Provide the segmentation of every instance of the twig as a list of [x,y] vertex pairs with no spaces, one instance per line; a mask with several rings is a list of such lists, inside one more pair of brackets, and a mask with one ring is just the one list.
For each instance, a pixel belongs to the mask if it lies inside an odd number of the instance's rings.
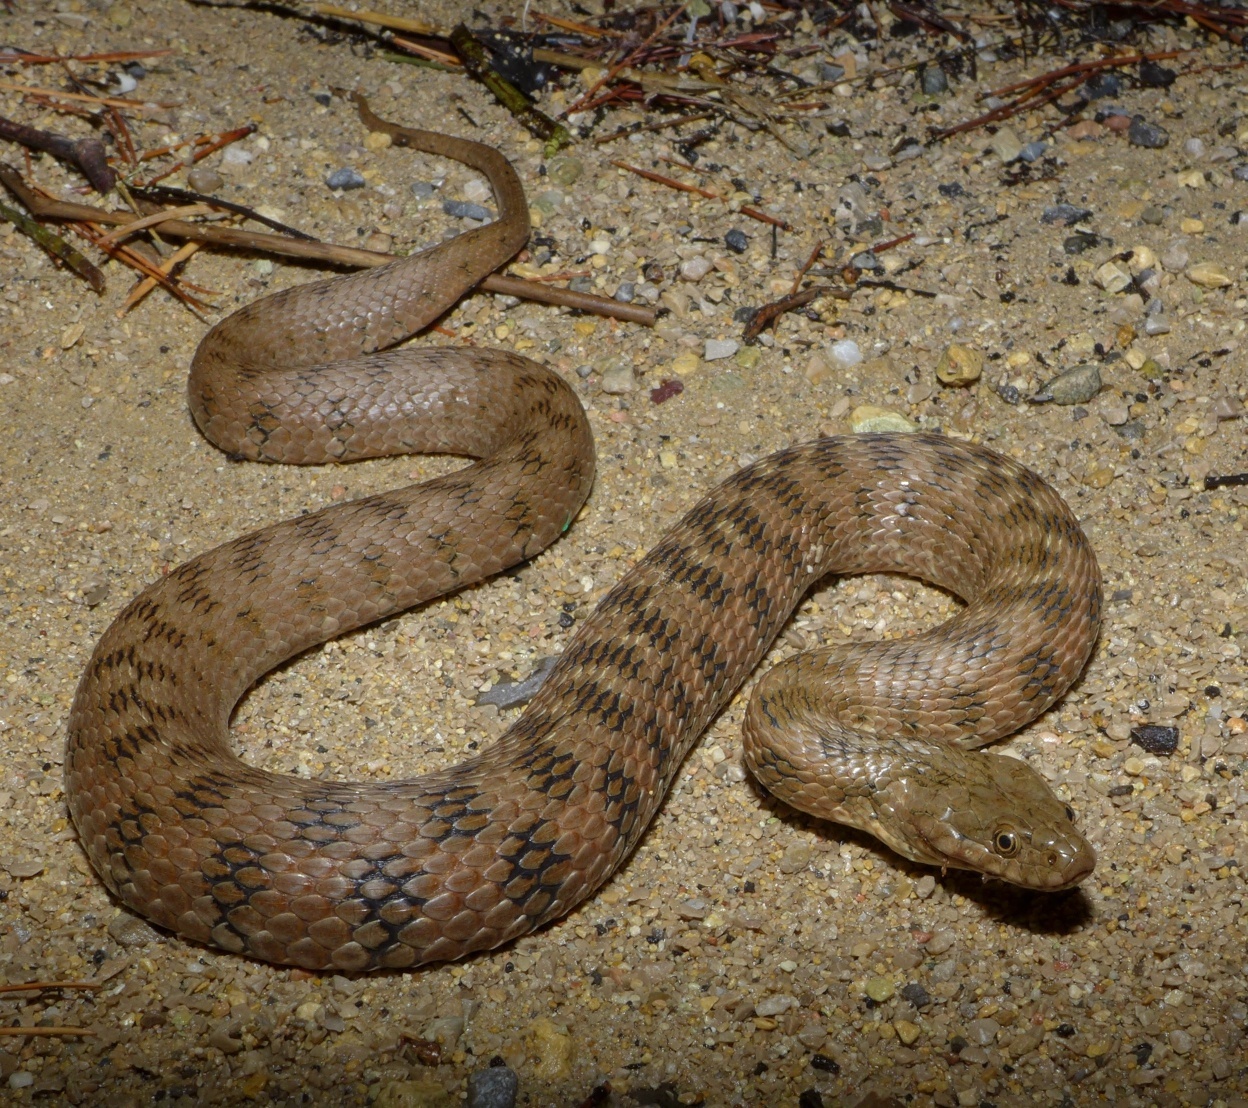
[[435,36],[440,33],[436,28],[421,20],[394,16],[372,10],[355,11],[326,3],[317,3],[312,5],[312,10],[318,14],[334,18],[354,20],[405,32]]
[[74,93],[19,84],[0,80],[0,89],[38,95],[116,107],[148,114],[154,111],[176,107],[175,103],[135,101],[123,98],[113,98]]
[[[192,241],[185,243],[159,266],[160,272],[169,278],[175,269],[199,250],[202,244]],[[158,283],[158,278],[147,276],[137,283],[128,295],[123,306],[117,313],[117,317],[121,318],[135,305],[147,295]]]
[[[391,40],[395,45],[416,55],[421,59],[449,71],[457,71],[463,69],[463,62],[457,57],[432,48],[398,36],[392,36]],[[402,58],[403,62],[412,60],[407,58]]]
[[[693,185],[685,183],[658,173],[640,168],[619,160],[612,160],[610,164],[676,190],[694,193],[708,199],[714,199],[728,204],[728,198],[719,193]],[[741,214],[787,231],[792,227],[785,221],[751,207],[742,206],[739,210]]]
[[139,60],[173,54],[172,48],[144,51],[119,51],[102,53],[60,56],[9,51],[0,53],[0,63],[31,65],[56,64],[71,61],[84,63],[121,62]]
[[[395,260],[392,255],[304,239],[295,239],[259,232],[172,220],[161,225],[161,235],[167,238],[196,241],[361,268],[381,266]],[[544,285],[538,282],[491,273],[479,285],[483,291],[522,298],[650,326],[654,326],[656,314],[653,310],[592,294]],[[0,182],[12,191],[32,214],[40,218],[91,222],[113,225],[127,224],[138,218],[132,212],[106,211],[85,204],[43,198],[31,191],[13,168],[0,163]]]
[[463,24],[458,24],[448,38],[459,55],[467,72],[483,84],[521,123],[529,131],[546,144],[545,152],[547,157],[571,143],[571,136],[565,127],[551,119],[532,105],[521,91],[495,71],[490,64],[486,49]]
[[250,135],[256,131],[258,125],[250,123],[238,128],[196,141],[196,147],[189,161],[185,158],[146,182],[149,187],[225,147]]
[[172,220],[184,219],[212,213],[213,209],[208,204],[194,204],[186,206],[163,210],[141,217],[106,234],[97,241],[96,246],[105,247],[119,243],[134,234]]
[[25,992],[38,992],[56,990],[73,990],[92,991],[97,990],[102,986],[99,982],[72,980],[53,980],[16,983],[8,983],[0,984],[0,993]]
[[104,194],[112,190],[116,177],[114,171],[108,164],[103,144],[95,138],[72,140],[64,136],[30,127],[0,116],[0,138],[10,140],[26,146],[44,151],[63,161],[67,161],[79,169],[97,192]]
[[1206,476],[1203,484],[1205,490],[1214,490],[1224,487],[1248,486],[1248,472],[1235,474],[1219,475],[1211,474]]
[[707,112],[700,112],[676,117],[658,121],[650,124],[634,124],[623,127],[607,135],[598,137],[593,140],[595,145],[602,145],[631,135],[658,131],[671,127],[711,118],[713,113]]
[[563,113],[565,117],[575,112],[584,110],[588,102],[602,87],[612,81],[642,55],[643,51],[653,43],[685,10],[685,5],[681,4],[657,26],[650,36],[634,50],[629,52],[620,62],[610,67],[583,95],[579,100],[567,107]]
[[86,281],[98,295],[105,291],[105,280],[102,272],[75,248],[56,234],[20,212],[0,203],[0,218],[7,220],[19,230],[31,238],[48,253],[63,262]]
[[781,315],[800,308],[822,296],[829,296],[839,299],[850,300],[853,294],[847,290],[834,289],[826,286],[815,286],[794,294],[786,296],[759,308],[744,330],[742,339],[747,343],[752,342]]

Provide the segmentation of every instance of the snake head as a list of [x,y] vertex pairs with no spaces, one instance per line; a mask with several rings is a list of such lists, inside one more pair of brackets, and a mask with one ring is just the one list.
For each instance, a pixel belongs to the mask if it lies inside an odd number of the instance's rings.
[[916,861],[977,872],[1037,891],[1057,891],[1076,886],[1094,870],[1096,852],[1075,826],[1072,808],[1057,798],[1036,771],[1018,759],[994,755],[968,755],[970,771],[954,777],[917,771],[894,782],[871,831],[878,835],[880,824],[891,824],[894,833],[882,838],[893,848]]

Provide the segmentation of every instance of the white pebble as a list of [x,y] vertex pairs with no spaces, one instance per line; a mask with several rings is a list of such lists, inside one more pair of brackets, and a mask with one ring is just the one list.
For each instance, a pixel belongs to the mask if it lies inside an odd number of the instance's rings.
[[833,367],[839,369],[847,369],[864,361],[862,352],[857,343],[852,340],[845,339],[832,343],[827,350],[827,355]]
[[733,339],[712,339],[706,341],[703,356],[706,361],[714,361],[730,357],[735,354],[740,347],[740,343]]
[[701,280],[710,272],[713,267],[712,261],[704,256],[699,255],[685,261],[680,268],[681,277],[687,281],[696,283]]

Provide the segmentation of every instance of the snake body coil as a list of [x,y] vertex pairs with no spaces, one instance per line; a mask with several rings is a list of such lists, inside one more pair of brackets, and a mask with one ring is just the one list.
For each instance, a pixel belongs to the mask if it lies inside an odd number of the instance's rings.
[[522,188],[503,157],[479,145],[395,127],[396,138],[477,167],[490,176],[501,210],[497,222],[379,270],[298,287],[249,305],[213,328],[196,353],[189,390],[196,421],[224,450],[256,460],[308,462],[412,451],[451,451],[480,459],[445,478],[324,510],[243,536],[178,567],[135,599],[105,632],[84,674],[71,712],[67,758],[67,802],[91,862],[120,901],[179,935],[274,962],[351,971],[412,966],[495,946],[568,912],[620,867],[657,811],[688,749],[756,665],[806,591],[826,574],[898,570],[953,590],[970,602],[950,623],[908,640],[833,649],[765,678],[747,716],[747,760],[759,778],[793,804],[868,829],[914,859],[978,869],[1039,888],[1067,887],[1091,871],[1093,855],[1062,806],[1024,762],[960,750],[1002,736],[1046,709],[1081,672],[1097,633],[1101,589],[1095,559],[1075,519],[1054,491],[1026,469],[986,449],[928,435],[833,438],[779,452],[734,475],[697,506],[610,592],[575,636],[527,711],[495,745],[463,764],[404,783],[341,783],[276,776],[241,763],[228,744],[229,714],[248,687],[282,661],[318,643],[519,563],[559,537],[586,498],[595,472],[591,433],[577,397],[556,374],[512,354],[441,349],[374,352],[419,329],[520,247],[529,232]]

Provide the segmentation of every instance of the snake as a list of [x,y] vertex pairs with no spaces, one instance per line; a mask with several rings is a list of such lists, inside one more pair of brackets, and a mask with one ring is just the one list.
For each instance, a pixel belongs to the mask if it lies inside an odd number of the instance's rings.
[[689,750],[760,662],[807,591],[833,574],[904,573],[965,600],[949,621],[918,634],[828,647],[784,661],[759,681],[744,717],[744,760],[760,783],[792,807],[869,832],[906,858],[1043,890],[1069,889],[1091,873],[1096,859],[1071,810],[1025,760],[977,750],[1045,712],[1079,676],[1097,639],[1102,593],[1097,561],[1077,519],[1056,491],[1031,470],[983,446],[931,433],[833,436],[781,450],[731,475],[668,531],[585,617],[535,697],[499,739],[461,763],[408,780],[340,781],[270,773],[244,763],[230,744],[230,716],[244,693],[275,666],[323,642],[494,575],[539,553],[573,524],[595,481],[595,452],[589,420],[573,388],[555,370],[505,350],[396,344],[426,326],[522,247],[530,230],[523,188],[508,159],[487,145],[365,118],[413,149],[457,160],[489,178],[499,208],[496,220],[375,269],[289,287],[244,306],[209,329],[191,362],[189,407],[202,433],[233,458],[312,465],[408,452],[447,452],[476,460],[435,479],[278,522],[229,541],[174,568],[130,602],[103,633],[81,677],[68,722],[64,795],[83,848],[106,887],[125,906],[184,939],[273,963],[352,973],[413,967],[495,947],[567,914],[623,866],[661,805]]

